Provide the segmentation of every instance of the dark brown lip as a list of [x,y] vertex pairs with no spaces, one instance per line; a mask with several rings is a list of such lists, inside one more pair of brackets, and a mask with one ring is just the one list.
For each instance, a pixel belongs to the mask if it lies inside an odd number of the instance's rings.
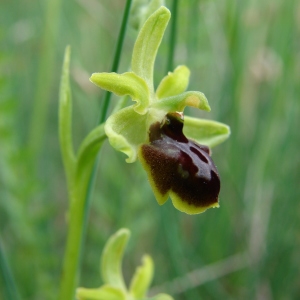
[[217,169],[210,156],[210,149],[206,146],[197,143],[186,138],[183,133],[183,128],[184,122],[182,114],[174,113],[168,113],[162,123],[157,122],[150,127],[149,134],[150,144],[142,145],[141,151],[144,160],[150,168],[153,180],[158,190],[161,194],[165,194],[171,190],[181,198],[185,202],[196,207],[208,207],[218,202],[218,197],[220,190],[220,179]]

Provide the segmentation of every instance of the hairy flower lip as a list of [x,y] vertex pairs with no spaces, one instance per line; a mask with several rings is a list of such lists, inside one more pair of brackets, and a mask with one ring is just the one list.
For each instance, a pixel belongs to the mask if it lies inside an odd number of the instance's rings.
[[218,197],[220,189],[220,181],[218,172],[209,154],[209,148],[187,139],[182,132],[183,126],[183,114],[177,113],[168,113],[161,123],[157,122],[150,127],[149,136],[150,143],[142,145],[139,155],[143,165],[148,174],[151,184],[159,204],[164,204],[170,194],[174,206],[178,209],[187,213],[199,213],[205,211],[208,207],[218,207]]

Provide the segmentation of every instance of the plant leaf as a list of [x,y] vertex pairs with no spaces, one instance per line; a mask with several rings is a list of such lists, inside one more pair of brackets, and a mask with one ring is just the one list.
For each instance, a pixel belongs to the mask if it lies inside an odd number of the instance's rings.
[[204,94],[200,92],[193,91],[189,91],[184,93],[166,98],[164,98],[156,102],[151,107],[156,108],[161,110],[165,110],[166,114],[168,112],[173,112],[177,111],[182,112],[186,106],[190,106],[207,111],[210,111],[210,107],[206,98]]
[[186,116],[184,118],[184,124],[183,131],[187,138],[193,139],[200,144],[205,145],[211,148],[223,142],[229,137],[230,133],[230,127],[222,123],[214,121],[203,119],[194,118]]
[[182,65],[183,66],[179,66],[173,71],[175,72],[169,72],[168,75],[163,78],[158,87],[156,91],[156,95],[158,99],[165,98],[177,95],[183,93],[186,89],[188,85],[189,81],[190,71],[186,66]]
[[101,272],[103,280],[105,283],[117,288],[119,288],[125,291],[126,289],[121,268],[123,255],[125,247],[129,238],[130,232],[128,229],[122,228],[109,238],[102,253],[101,260]]
[[142,259],[142,265],[137,268],[135,273],[131,281],[129,290],[131,295],[133,295],[135,299],[144,299],[144,298],[151,283],[153,276],[153,262],[150,256],[146,255],[144,255]]
[[145,80],[148,85],[151,94],[155,93],[154,92],[153,83],[153,72],[154,64],[158,48],[160,44],[164,34],[167,25],[171,15],[169,10],[163,6],[157,10],[148,18],[143,26],[140,31],[134,46],[132,58],[131,67],[132,71]]
[[133,107],[135,111],[140,114],[145,114],[147,110],[149,104],[149,100],[150,96],[148,87],[146,83],[143,79],[132,72],[128,72],[123,74],[111,73],[95,73],[91,75],[90,81],[101,88],[109,91],[114,93],[119,96],[129,95],[132,99],[138,103]]

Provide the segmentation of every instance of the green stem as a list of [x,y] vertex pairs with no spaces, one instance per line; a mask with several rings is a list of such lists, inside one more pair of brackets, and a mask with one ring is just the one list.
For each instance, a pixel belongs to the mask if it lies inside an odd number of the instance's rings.
[[167,73],[174,70],[174,56],[176,41],[176,35],[177,21],[178,1],[179,0],[173,0],[173,3],[171,11],[172,15],[171,22],[171,30],[169,40],[169,45],[167,67]]
[[69,213],[70,218],[69,222],[69,226],[67,242],[64,259],[63,272],[61,280],[61,286],[60,293],[58,299],[61,300],[70,300],[74,299],[74,295],[77,281],[78,277],[78,271],[81,241],[83,229],[83,201],[78,201],[81,199],[72,199],[71,207]]
[[[99,159],[97,158],[95,164],[82,176],[89,176],[88,184],[82,182],[86,180],[78,180],[77,175],[73,177],[74,182],[71,186],[76,190],[69,190],[70,203],[69,222],[69,227],[64,260],[60,294],[58,300],[71,300],[74,298],[74,294],[79,275],[78,271],[81,258],[82,249],[88,218],[92,191],[96,175],[97,166],[98,166]],[[124,12],[122,23],[112,67],[112,72],[116,72],[119,64],[124,39],[129,16],[130,8],[132,0],[127,0]],[[104,99],[104,103],[99,120],[99,124],[104,123],[107,113],[111,94],[106,92]],[[79,165],[79,161],[77,158],[77,168],[81,168]]]
[[79,149],[77,156],[76,165],[69,190],[70,207],[69,216],[70,217],[68,234],[63,267],[60,294],[58,299],[63,300],[72,300],[73,298],[79,275],[78,271],[80,262],[83,237],[85,230],[85,222],[84,224],[85,216],[84,209],[86,204],[85,197],[87,190],[88,183],[95,159],[96,156],[102,144],[106,138],[104,131],[104,126],[100,125],[90,132],[89,134],[82,143]]
[[[123,18],[116,48],[113,62],[111,72],[117,72],[121,56],[121,53],[126,32],[132,0],[127,0],[123,16]],[[94,165],[92,173],[90,178],[88,187],[86,197],[84,212],[84,226],[86,229],[91,202],[91,196],[93,189],[96,176],[96,171],[98,167],[99,163],[99,157],[97,157]],[[103,104],[103,108],[100,114],[98,123],[101,124],[105,122],[106,117],[109,105],[110,98],[111,96],[111,92],[106,91]]]
[[2,275],[4,284],[4,291],[5,299],[10,300],[17,300],[21,299],[12,273],[7,259],[4,250],[1,240],[0,241],[0,271]]

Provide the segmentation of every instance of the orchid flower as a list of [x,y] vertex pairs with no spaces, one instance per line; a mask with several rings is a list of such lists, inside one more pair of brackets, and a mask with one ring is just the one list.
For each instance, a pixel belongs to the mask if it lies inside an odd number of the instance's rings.
[[129,95],[136,103],[113,113],[107,120],[105,124],[105,132],[112,147],[128,156],[126,161],[131,163],[139,159],[148,175],[149,181],[157,201],[161,206],[171,197],[174,207],[181,211],[190,214],[200,213],[211,207],[218,207],[218,197],[220,189],[220,181],[218,172],[211,158],[210,148],[224,141],[230,135],[230,130],[227,125],[217,122],[184,116],[183,112],[186,105],[210,112],[210,107],[204,94],[196,91],[186,91],[188,85],[190,73],[189,69],[183,65],[179,66],[162,79],[155,91],[153,81],[153,72],[156,55],[171,15],[169,10],[163,5],[146,20],[139,33],[134,46],[131,64],[131,71],[122,74],[112,73],[93,73],[90,79],[94,84],[119,96]]

